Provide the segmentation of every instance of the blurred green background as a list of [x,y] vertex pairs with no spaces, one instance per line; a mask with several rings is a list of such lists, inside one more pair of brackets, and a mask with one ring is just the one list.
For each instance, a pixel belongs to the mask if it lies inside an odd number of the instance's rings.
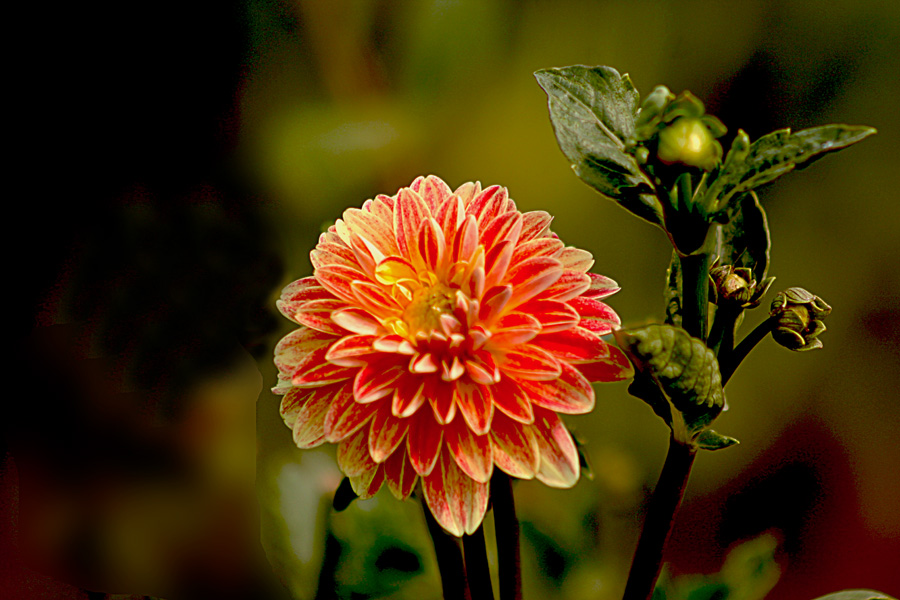
[[[822,352],[795,355],[767,341],[743,365],[727,389],[730,410],[719,419],[718,429],[741,440],[741,446],[698,458],[670,550],[673,573],[717,572],[728,547],[769,530],[781,541],[776,555],[783,573],[770,598],[810,598],[841,587],[868,586],[898,594],[900,579],[895,566],[900,548],[900,448],[895,440],[900,422],[896,377],[900,376],[900,196],[893,178],[900,119],[893,101],[900,93],[900,4],[882,1],[684,1],[340,0],[248,1],[254,48],[241,96],[239,153],[247,177],[265,196],[284,251],[286,281],[310,274],[308,254],[322,225],[378,193],[393,193],[420,174],[437,174],[453,187],[470,180],[506,185],[522,210],[549,209],[561,239],[595,254],[595,271],[616,278],[623,290],[610,300],[626,325],[662,319],[661,288],[670,250],[663,235],[594,193],[574,176],[555,143],[543,95],[531,72],[550,66],[607,64],[628,73],[644,96],[657,84],[694,91],[733,132],[743,127],[753,139],[774,129],[840,122],[876,126],[880,135],[763,189],[773,239],[772,266],[776,290],[800,284],[833,305]],[[595,474],[570,491],[550,490],[535,482],[523,482],[515,489],[525,532],[526,598],[616,598],[622,590],[646,495],[661,468],[667,441],[665,426],[621,385],[604,385],[592,414],[567,420],[583,440]],[[328,449],[299,453],[277,414],[278,398],[263,393],[258,410],[262,498],[270,500],[265,542],[297,597],[312,597],[322,555],[325,507],[309,489],[312,472],[323,496],[339,481]],[[417,506],[399,506],[385,491],[375,499],[327,519],[343,547],[337,570],[342,598],[353,592],[404,598],[431,597],[421,586],[437,586]],[[423,571],[383,572],[375,566],[379,545],[391,542],[421,555]],[[347,575],[344,559],[371,576]],[[263,365],[266,382],[274,382],[274,370]],[[361,523],[383,532],[381,543]]]

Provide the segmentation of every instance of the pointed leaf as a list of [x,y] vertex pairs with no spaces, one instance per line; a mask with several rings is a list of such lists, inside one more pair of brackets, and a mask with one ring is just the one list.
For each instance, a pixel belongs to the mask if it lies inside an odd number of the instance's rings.
[[653,185],[642,172],[635,158],[625,150],[625,141],[634,136],[634,121],[639,105],[639,96],[627,75],[622,75],[610,67],[573,66],[541,70],[535,73],[538,82],[547,94],[551,120],[561,149],[570,162],[577,175],[586,183],[639,217],[659,226],[662,222],[662,208],[653,193]]

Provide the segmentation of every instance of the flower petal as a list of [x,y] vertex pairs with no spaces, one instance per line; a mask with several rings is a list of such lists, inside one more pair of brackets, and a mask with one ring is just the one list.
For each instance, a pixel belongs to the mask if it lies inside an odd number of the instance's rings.
[[384,335],[389,333],[380,322],[367,311],[356,307],[349,307],[332,312],[331,320],[344,329],[353,333],[364,335]]
[[337,299],[322,299],[308,301],[295,307],[291,319],[300,324],[319,331],[335,335],[343,335],[345,331],[331,320],[331,314],[336,310],[347,306],[345,301]]
[[348,367],[357,367],[364,366],[368,361],[361,357],[372,355],[378,351],[372,346],[378,338],[373,335],[349,335],[338,340],[329,347],[325,355],[325,359],[333,364]]
[[357,371],[353,387],[353,393],[357,401],[361,403],[369,403],[394,393],[395,383],[407,370],[396,360],[402,360],[402,356],[388,354],[385,358],[372,361]]
[[351,208],[344,212],[343,218],[350,230],[362,237],[373,245],[384,256],[397,255],[399,251],[393,231],[393,223],[386,221],[373,211],[368,211]]
[[553,381],[521,381],[520,386],[528,393],[532,404],[560,413],[569,414],[584,414],[593,409],[595,401],[594,391],[586,377],[574,367],[565,362],[561,362],[562,372],[559,378]]
[[581,319],[579,326],[592,332],[598,335],[605,335],[620,328],[621,322],[617,314],[606,304],[596,299],[582,296],[570,301],[571,306],[580,313]]
[[595,261],[591,253],[585,250],[572,247],[567,247],[555,256],[562,263],[564,268],[580,272],[585,273],[592,267]]
[[403,188],[398,193],[394,209],[393,227],[399,251],[402,256],[412,259],[417,253],[416,247],[418,230],[422,221],[431,216],[431,211],[419,194],[409,188]]
[[361,429],[378,410],[385,406],[383,403],[373,403],[363,404],[354,399],[349,385],[345,385],[333,397],[324,425],[327,440],[334,443],[344,439]]
[[557,378],[561,372],[561,368],[556,358],[545,350],[533,344],[523,344],[508,352],[498,362],[499,368],[505,373],[517,379],[542,380],[551,380]]
[[378,463],[384,462],[401,445],[409,427],[410,420],[397,418],[386,410],[377,411],[371,421],[368,443],[369,453],[372,459]]
[[504,188],[498,185],[492,185],[484,190],[473,199],[466,209],[467,215],[471,215],[475,217],[478,223],[480,229],[484,229],[486,225],[500,214],[505,211],[508,199],[508,191]]
[[520,236],[520,243],[541,237],[546,237],[549,232],[549,227],[553,217],[548,213],[544,211],[532,211],[523,213],[523,227]]
[[391,413],[396,417],[408,417],[414,414],[425,402],[425,398],[423,391],[425,384],[424,380],[420,377],[409,376],[407,375],[399,379],[393,393],[391,407]]
[[355,281],[361,281],[369,279],[362,272],[355,268],[348,267],[341,264],[327,263],[316,268],[315,275],[318,280],[324,288],[339,298],[352,303],[356,300],[354,293],[353,295],[351,284]]
[[465,421],[476,434],[483,435],[489,431],[493,413],[493,403],[489,386],[459,381],[456,386],[458,394],[457,399],[457,405]]
[[489,496],[489,484],[477,482],[466,475],[449,455],[449,452],[442,452],[438,467],[433,470],[429,476],[423,477],[423,486],[426,503],[439,524],[452,535],[458,536],[474,533],[481,524],[487,509]]
[[540,452],[540,467],[536,475],[538,479],[550,487],[561,488],[568,488],[573,486],[578,480],[580,473],[580,463],[577,450],[571,435],[563,422],[554,412],[535,407],[535,420],[532,429],[536,436]]
[[512,211],[501,214],[491,221],[482,229],[481,242],[488,250],[505,241],[509,241],[513,247],[517,242],[522,229],[523,219],[521,213],[515,211]]
[[450,196],[452,192],[447,184],[441,179],[433,175],[425,177],[419,177],[409,186],[420,195],[426,204],[433,213]]
[[513,287],[513,296],[510,302],[510,306],[516,306],[525,302],[542,292],[555,283],[563,273],[560,262],[554,258],[542,256],[527,259],[511,268],[507,274],[506,282]]
[[411,421],[406,439],[407,443],[407,450],[411,463],[418,474],[423,476],[431,473],[437,461],[441,448],[443,436],[443,431],[435,419],[431,411],[422,410],[410,417]]
[[458,394],[456,390],[456,384],[446,382],[438,377],[429,377],[426,381],[424,389],[424,394],[430,403],[438,423],[445,424],[451,422],[456,414],[457,402]]
[[591,284],[588,290],[582,295],[599,300],[618,292],[621,289],[615,281],[602,275],[591,273],[587,273],[591,280]]
[[513,256],[512,263],[517,264],[529,258],[544,256],[556,257],[554,256],[565,247],[563,242],[556,238],[551,238],[538,238],[524,243],[520,241],[515,250]]
[[590,279],[588,275],[569,269],[565,269],[557,280],[543,292],[542,297],[564,301],[570,300],[582,294],[589,289],[590,283]]
[[568,303],[557,300],[538,298],[519,306],[517,310],[532,316],[539,321],[541,328],[541,333],[549,333],[566,330],[577,325],[581,318],[578,312]]
[[502,316],[492,328],[492,336],[488,344],[488,348],[509,348],[532,340],[542,329],[541,322],[534,316],[520,312],[516,312]]
[[384,481],[384,466],[375,464],[375,466],[358,475],[349,477],[352,488],[360,499],[367,499],[375,495],[381,487]]
[[495,406],[506,415],[514,420],[524,424],[531,424],[534,419],[530,394],[512,377],[502,377],[500,381],[492,387],[492,398]]
[[367,439],[368,435],[368,430],[359,430],[353,435],[344,440],[339,444],[337,452],[337,458],[338,464],[342,472],[349,477],[361,475],[367,471],[371,471],[376,464],[369,455]]
[[504,415],[498,414],[495,418],[490,435],[492,444],[492,455],[495,465],[502,470],[512,476],[524,479],[532,479],[540,468],[540,448],[535,434],[530,425],[525,425],[508,418]]
[[630,362],[623,352],[615,346],[609,345],[610,356],[601,361],[574,365],[589,381],[596,382],[608,382],[619,381],[631,378],[634,374],[633,368]]
[[592,362],[609,356],[609,346],[595,334],[581,327],[574,327],[563,331],[547,334],[540,334],[533,342],[557,358],[569,362]]
[[476,481],[484,483],[489,481],[493,470],[493,462],[490,435],[475,435],[462,419],[458,419],[444,428],[445,445],[452,455],[457,464],[463,471],[467,475]]
[[411,464],[405,451],[401,450],[391,454],[383,465],[385,480],[392,494],[399,500],[404,500],[410,495],[418,478],[418,475]]

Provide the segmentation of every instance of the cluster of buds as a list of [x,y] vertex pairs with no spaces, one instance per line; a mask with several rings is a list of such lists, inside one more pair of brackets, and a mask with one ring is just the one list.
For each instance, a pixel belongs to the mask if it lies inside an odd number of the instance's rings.
[[758,307],[774,281],[775,277],[769,277],[758,283],[753,278],[752,269],[745,267],[736,267],[730,265],[714,266],[710,271],[710,297],[712,302],[720,306],[729,306],[741,309],[750,309]]
[[770,314],[777,321],[772,335],[776,342],[789,349],[796,351],[804,351],[820,348],[824,345],[817,337],[825,331],[826,327],[822,320],[832,311],[831,307],[820,298],[804,289],[797,287],[793,287],[777,294],[771,305]]

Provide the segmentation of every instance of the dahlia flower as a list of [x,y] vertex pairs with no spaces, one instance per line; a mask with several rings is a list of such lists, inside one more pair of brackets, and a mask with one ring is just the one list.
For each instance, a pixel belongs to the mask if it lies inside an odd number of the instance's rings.
[[385,483],[396,498],[407,498],[421,478],[425,502],[438,522],[454,536],[474,532],[482,522],[489,500],[489,481],[495,467],[517,478],[535,478],[552,487],[572,487],[579,477],[579,456],[572,438],[559,415],[590,412],[596,399],[590,382],[611,381],[631,376],[631,367],[625,355],[599,337],[619,327],[619,317],[601,300],[619,289],[611,279],[587,272],[594,262],[589,252],[566,246],[549,229],[551,215],[541,211],[520,213],[504,187],[465,183],[453,192],[440,178],[421,177],[392,196],[381,195],[349,210],[321,236],[311,255],[315,275],[288,284],[277,304],[280,311],[300,327],[279,341],[275,351],[282,415],[298,447],[307,449],[326,442],[338,443],[337,462],[360,497],[371,497]]

